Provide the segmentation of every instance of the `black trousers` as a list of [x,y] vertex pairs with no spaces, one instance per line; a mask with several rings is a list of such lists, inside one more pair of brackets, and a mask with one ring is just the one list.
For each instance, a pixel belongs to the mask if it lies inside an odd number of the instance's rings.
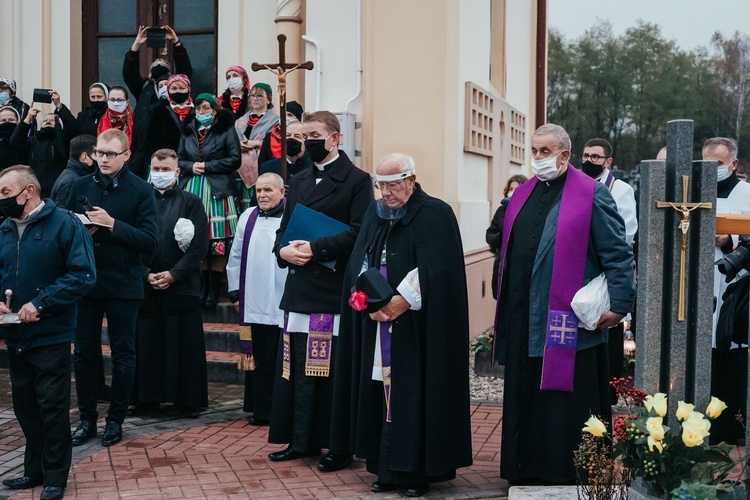
[[10,374],[14,412],[26,439],[26,445],[24,459],[24,476],[43,479],[43,486],[52,486],[65,487],[71,464],[72,450],[69,413],[70,407],[71,372],[70,367],[70,342],[61,344],[57,344],[33,348],[21,354],[16,353],[13,349],[8,349]]
[[253,354],[256,365],[256,370],[245,372],[244,411],[253,413],[253,417],[257,419],[270,420],[271,414],[274,380],[277,367],[277,352],[282,329],[274,325],[251,324],[252,332]]
[[[624,323],[618,323],[617,325],[608,329],[608,348],[610,375],[609,381],[616,377],[619,378],[623,376],[624,368],[623,369],[624,359]],[[615,389],[610,387],[610,391],[613,405],[617,404],[618,400]]]
[[85,297],[78,302],[78,324],[76,335],[74,368],[77,394],[81,420],[97,421],[98,417],[97,408],[97,396],[99,385],[99,368],[102,356],[101,345],[102,320],[106,312],[112,361],[112,380],[111,399],[106,420],[122,424],[126,415],[134,381],[136,360],[135,339],[137,316],[140,300]]

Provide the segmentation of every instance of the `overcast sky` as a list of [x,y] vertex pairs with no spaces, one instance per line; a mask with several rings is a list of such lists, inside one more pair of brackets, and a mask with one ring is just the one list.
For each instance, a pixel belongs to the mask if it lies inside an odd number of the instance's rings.
[[709,45],[711,36],[716,30],[727,36],[739,30],[750,34],[750,0],[553,0],[549,0],[548,25],[558,29],[569,41],[580,37],[587,29],[604,20],[609,20],[616,35],[622,35],[627,28],[635,25],[639,18],[649,22],[659,24],[665,37],[669,39],[674,39],[681,48],[688,50]]

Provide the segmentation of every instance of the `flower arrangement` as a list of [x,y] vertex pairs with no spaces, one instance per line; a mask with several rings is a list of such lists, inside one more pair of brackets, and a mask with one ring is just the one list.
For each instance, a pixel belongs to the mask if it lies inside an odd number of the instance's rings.
[[604,423],[595,416],[591,416],[583,428],[584,443],[591,439],[613,444],[613,456],[621,466],[629,471],[630,477],[642,479],[651,494],[660,498],[682,499],[699,498],[715,498],[718,493],[724,491],[733,491],[736,481],[729,481],[730,472],[738,463],[747,463],[747,456],[737,462],[730,457],[733,447],[724,443],[711,446],[704,442],[710,433],[711,421],[717,418],[727,406],[717,398],[712,398],[704,413],[696,412],[694,405],[679,400],[675,415],[670,417],[671,426],[664,425],[668,410],[668,397],[662,393],[651,395],[630,386],[633,378],[615,379],[612,383],[619,396],[623,396],[628,406],[628,415],[617,415],[611,436]]

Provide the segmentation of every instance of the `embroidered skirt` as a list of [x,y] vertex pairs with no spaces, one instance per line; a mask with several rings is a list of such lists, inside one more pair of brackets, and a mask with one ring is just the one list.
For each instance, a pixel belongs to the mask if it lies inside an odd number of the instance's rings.
[[185,186],[184,190],[198,196],[201,200],[209,221],[210,255],[227,256],[236,232],[238,219],[234,195],[221,199],[214,199],[210,184],[204,174],[191,177]]

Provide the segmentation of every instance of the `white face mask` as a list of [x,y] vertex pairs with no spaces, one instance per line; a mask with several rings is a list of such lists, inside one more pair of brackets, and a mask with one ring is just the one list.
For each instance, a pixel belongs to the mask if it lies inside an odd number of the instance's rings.
[[163,190],[167,189],[174,183],[176,179],[175,172],[151,172],[151,182],[153,186],[157,189]]
[[242,82],[242,78],[236,77],[232,77],[227,80],[227,84],[228,88],[232,91],[236,91],[242,88],[243,84]]
[[124,112],[127,108],[127,101],[119,102],[108,101],[108,108],[114,112],[120,113]]
[[729,166],[727,165],[723,165],[718,167],[717,172],[717,181],[720,182],[730,177]]
[[164,87],[159,88],[157,92],[159,99],[167,99],[168,97],[168,91],[167,86],[162,86]]
[[550,181],[558,177],[560,171],[557,167],[557,158],[562,152],[562,151],[556,155],[539,160],[532,157],[531,164],[534,175],[541,181]]

